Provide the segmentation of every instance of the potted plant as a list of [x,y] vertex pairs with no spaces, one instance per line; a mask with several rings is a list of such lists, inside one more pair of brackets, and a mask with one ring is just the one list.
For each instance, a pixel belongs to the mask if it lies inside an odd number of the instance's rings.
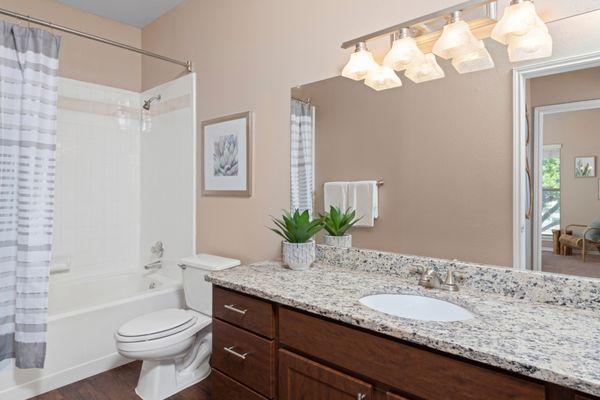
[[330,211],[320,215],[321,219],[323,220],[324,228],[329,234],[324,236],[324,244],[326,245],[345,248],[350,248],[352,245],[352,236],[345,233],[361,219],[356,217],[356,212],[349,209],[343,212],[337,207],[331,205]]
[[292,270],[305,270],[309,268],[315,260],[316,254],[314,235],[320,231],[323,227],[321,218],[312,220],[308,211],[301,212],[297,209],[292,215],[286,210],[280,220],[272,217],[272,219],[277,228],[269,228],[274,232],[283,238],[283,262],[289,266]]

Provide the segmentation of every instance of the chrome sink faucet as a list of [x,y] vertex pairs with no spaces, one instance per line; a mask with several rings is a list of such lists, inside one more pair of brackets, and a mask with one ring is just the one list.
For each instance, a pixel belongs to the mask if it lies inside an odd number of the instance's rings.
[[416,266],[416,272],[420,274],[419,285],[428,289],[440,289],[448,291],[458,291],[459,288],[456,282],[455,277],[454,271],[448,269],[446,276],[444,280],[442,280],[437,271],[433,268],[427,268],[420,266]]

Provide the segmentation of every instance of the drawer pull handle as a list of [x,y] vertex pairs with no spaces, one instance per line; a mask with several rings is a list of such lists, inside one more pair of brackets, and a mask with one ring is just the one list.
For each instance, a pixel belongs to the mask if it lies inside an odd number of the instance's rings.
[[362,393],[358,393],[357,396],[357,400],[366,400],[367,397],[366,394]]
[[245,315],[247,311],[247,309],[242,310],[238,308],[234,307],[236,306],[232,304],[230,305],[224,305],[224,308],[231,311],[238,313],[242,315]]
[[243,360],[247,359],[248,353],[244,353],[242,354],[234,350],[235,348],[235,346],[232,346],[228,347],[224,347],[223,349],[230,354]]

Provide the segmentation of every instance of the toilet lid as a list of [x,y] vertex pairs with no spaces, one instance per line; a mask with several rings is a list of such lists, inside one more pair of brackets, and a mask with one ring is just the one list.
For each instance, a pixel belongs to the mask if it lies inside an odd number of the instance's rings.
[[195,323],[197,318],[196,314],[188,310],[176,309],[165,309],[140,316],[126,323],[120,327],[117,333],[122,337],[141,340],[145,340],[150,339],[146,336],[152,336],[152,338],[162,337],[182,331]]

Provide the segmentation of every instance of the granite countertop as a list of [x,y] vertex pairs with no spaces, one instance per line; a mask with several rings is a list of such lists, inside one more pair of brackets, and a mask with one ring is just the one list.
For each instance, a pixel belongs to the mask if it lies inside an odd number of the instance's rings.
[[[399,276],[354,270],[317,263],[307,271],[292,271],[275,262],[264,262],[212,273],[206,280],[218,285],[397,338],[531,377],[595,395],[600,395],[600,318],[597,312],[531,302],[465,288],[455,293],[425,289]],[[457,322],[433,322],[404,319],[373,310],[359,303],[360,297],[378,293],[420,294],[449,301],[465,307],[476,315],[474,319]]]

